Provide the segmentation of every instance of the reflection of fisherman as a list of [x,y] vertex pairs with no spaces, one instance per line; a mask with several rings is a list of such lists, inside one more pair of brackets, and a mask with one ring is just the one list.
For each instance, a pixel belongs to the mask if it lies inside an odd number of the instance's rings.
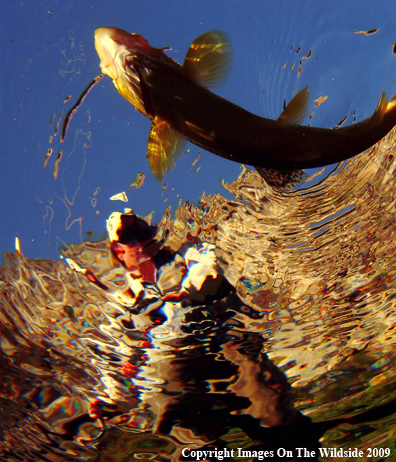
[[[138,343],[145,348],[134,348],[130,361],[122,365],[122,373],[130,378],[134,388],[149,406],[152,412],[155,407],[153,401],[161,402],[159,383],[166,379],[167,360],[174,357],[176,349],[169,345],[169,342],[179,341],[190,334],[183,329],[185,315],[199,305],[209,306],[215,300],[222,298],[234,290],[217,267],[213,245],[186,243],[180,252],[173,252],[166,248],[163,242],[156,238],[157,229],[132,213],[114,213],[109,218],[107,225],[113,255],[126,269],[125,278],[129,289],[108,293],[126,308],[129,318],[122,316],[123,326],[132,340],[140,335],[144,341]],[[118,387],[110,376],[105,380],[109,387],[108,396],[113,400],[123,399],[117,392]],[[90,415],[100,415],[100,406],[95,406]],[[128,346],[128,336],[123,339]],[[151,402],[149,396],[156,396]],[[95,282],[100,285],[100,281],[95,278]],[[135,419],[131,420],[132,427]]]
[[[269,439],[264,427],[275,427],[294,420],[297,414],[292,405],[290,387],[284,375],[262,353],[262,336],[247,323],[260,323],[260,314],[243,304],[233,288],[224,277],[217,264],[213,245],[188,243],[177,253],[170,251],[156,237],[156,228],[131,213],[113,213],[107,222],[112,252],[128,271],[129,296],[130,330],[132,335],[139,331],[146,337],[145,348],[140,348],[122,368],[122,373],[133,381],[136,391],[132,414],[136,412],[136,406],[152,415],[150,428],[156,433],[175,436],[182,443],[194,443],[200,446],[213,443],[221,447],[221,437],[233,428],[240,428],[251,438],[257,441]],[[136,426],[137,417],[129,420],[131,427]]]
[[[139,280],[143,287],[147,283],[156,284],[160,291],[162,300],[175,302],[184,300],[192,303],[204,301],[206,296],[212,296],[218,293],[221,285],[226,282],[217,267],[214,252],[214,246],[205,243],[198,245],[183,245],[183,256],[179,253],[175,253],[163,247],[163,243],[155,238],[156,227],[148,225],[146,221],[131,213],[125,214],[113,213],[107,222],[109,236],[112,242],[112,249],[113,253],[129,271],[134,281]],[[134,288],[139,286],[135,283]]]

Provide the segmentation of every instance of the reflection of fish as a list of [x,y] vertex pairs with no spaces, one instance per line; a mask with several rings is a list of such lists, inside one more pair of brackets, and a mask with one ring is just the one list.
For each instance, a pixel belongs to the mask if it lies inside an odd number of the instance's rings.
[[225,34],[218,31],[211,31],[197,38],[189,48],[183,67],[165,55],[162,49],[152,48],[143,37],[114,28],[98,28],[95,33],[95,46],[100,58],[102,72],[110,76],[119,92],[141,112],[152,121],[147,154],[153,174],[160,181],[170,169],[181,151],[184,138],[201,147],[227,159],[265,169],[286,170],[293,171],[305,168],[318,167],[341,161],[358,154],[372,146],[388,133],[396,123],[396,97],[389,102],[384,92],[372,117],[355,124],[335,130],[302,126],[299,124],[306,118],[308,110],[309,90],[305,88],[296,94],[277,120],[268,119],[256,116],[212,93],[207,88],[223,80],[231,64],[231,49]]

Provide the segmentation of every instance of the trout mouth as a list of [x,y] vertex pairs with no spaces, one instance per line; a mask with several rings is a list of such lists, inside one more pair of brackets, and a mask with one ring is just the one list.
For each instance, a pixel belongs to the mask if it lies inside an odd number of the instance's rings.
[[[149,93],[143,79],[144,69],[144,64],[149,58],[145,56],[150,49],[150,45],[146,42],[144,38],[137,34],[131,34],[112,28],[100,28],[95,31],[95,47],[101,61],[100,66],[102,73],[107,75],[113,80],[114,84],[118,90],[137,110],[145,115],[150,119],[154,118],[154,113],[150,99]],[[142,65],[139,61],[143,61]]]
[[126,49],[131,53],[148,52],[154,50],[143,37],[138,34],[131,34],[119,29],[113,28],[97,28],[94,33],[95,41],[95,48],[105,68],[113,63],[120,49]]
[[116,64],[116,59],[118,52],[118,47],[109,35],[105,33],[105,29],[97,29],[95,32],[95,48],[97,52],[100,59],[100,66],[102,73],[108,75],[110,78],[115,79],[117,78]]
[[167,56],[164,52],[168,47],[158,49],[152,47],[140,34],[131,34],[116,28],[98,28],[95,32],[95,47],[101,61],[100,66],[102,73],[113,79],[114,84],[122,96],[135,106],[137,110],[152,120],[156,116],[150,96],[150,87],[148,83],[151,72],[182,73],[181,66]]

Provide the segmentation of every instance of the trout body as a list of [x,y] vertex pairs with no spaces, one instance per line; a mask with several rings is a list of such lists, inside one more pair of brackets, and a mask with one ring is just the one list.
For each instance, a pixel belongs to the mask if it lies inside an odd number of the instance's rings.
[[231,61],[231,49],[226,35],[219,31],[211,31],[197,38],[190,47],[183,66],[170,59],[163,50],[151,47],[143,37],[114,28],[100,28],[95,33],[95,45],[101,60],[102,72],[110,76],[119,92],[141,112],[152,121],[147,154],[153,174],[160,181],[173,166],[182,149],[182,140],[186,139],[198,146],[229,160],[258,168],[292,172],[307,168],[320,167],[341,161],[354,156],[369,148],[384,137],[396,125],[396,103],[394,97],[389,103],[384,92],[374,113],[371,117],[353,125],[336,129],[328,129],[302,126],[301,122],[308,116],[309,89],[305,88],[296,94],[277,120],[260,117],[214,94],[208,89],[223,80],[229,70]]

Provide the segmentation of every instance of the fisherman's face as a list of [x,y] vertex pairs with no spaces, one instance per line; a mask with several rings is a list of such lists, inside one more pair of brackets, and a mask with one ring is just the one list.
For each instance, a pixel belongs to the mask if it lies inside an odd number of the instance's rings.
[[132,245],[127,245],[114,242],[112,245],[117,257],[133,275],[133,276],[141,279],[146,282],[155,283],[157,275],[157,268],[152,258],[154,254],[154,250],[155,246],[151,246],[145,247],[140,244]]
[[136,275],[148,280],[152,280],[156,269],[154,262],[152,260],[153,256],[157,254],[161,247],[161,243],[153,239],[149,239],[143,243],[129,244],[121,244],[117,242],[112,242],[112,247],[119,260],[125,265],[128,270],[133,271]]

